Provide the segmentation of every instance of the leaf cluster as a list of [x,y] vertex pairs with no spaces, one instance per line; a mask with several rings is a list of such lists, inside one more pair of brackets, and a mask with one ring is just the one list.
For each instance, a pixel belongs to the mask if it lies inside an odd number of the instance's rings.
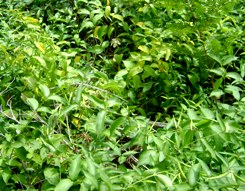
[[129,1],[125,0],[61,0],[57,1],[29,0],[22,1],[8,0],[0,2],[0,60],[0,184],[2,190],[65,190],[241,190],[245,189],[244,133],[245,115],[244,80],[245,73],[244,54],[244,6],[242,0],[198,1],[184,0],[180,1],[142,0]]

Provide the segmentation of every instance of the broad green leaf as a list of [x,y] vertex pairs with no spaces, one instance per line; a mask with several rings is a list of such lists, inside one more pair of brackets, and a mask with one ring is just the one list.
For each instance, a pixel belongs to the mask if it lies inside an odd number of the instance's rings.
[[232,55],[226,55],[228,56],[224,56],[222,59],[222,63],[224,66],[231,63],[233,61],[237,60],[237,57],[236,57]]
[[75,159],[71,161],[70,167],[68,173],[69,171],[69,176],[71,179],[72,180],[76,180],[81,170],[81,157],[79,154]]
[[39,88],[43,94],[46,98],[50,95],[50,91],[48,87],[45,85],[41,84],[40,83]]
[[114,60],[119,64],[120,64],[122,60],[123,54],[114,54]]
[[44,170],[44,174],[45,178],[49,183],[53,185],[57,185],[60,179],[60,175],[57,169],[48,167],[49,168],[45,168]]
[[94,26],[93,22],[89,21],[91,20],[86,19],[84,20],[83,21],[79,31],[81,32],[83,29],[89,28],[93,28]]
[[84,14],[89,15],[90,13],[90,11],[86,9],[79,9],[78,14]]
[[108,38],[110,38],[112,33],[113,32],[115,28],[111,25],[108,27],[107,34]]
[[180,183],[182,184],[175,184],[174,186],[176,190],[177,191],[188,191],[192,190],[191,186],[189,184],[185,183]]
[[151,82],[144,83],[143,89],[143,93],[148,92],[152,87],[154,83],[153,81],[149,81]]
[[148,54],[149,54],[150,50],[149,49],[146,45],[141,45],[137,48],[140,50],[143,52],[144,52]]
[[95,175],[90,174],[89,172],[83,171],[83,172],[85,176],[84,182],[87,184],[96,188],[98,188],[99,184],[98,185],[98,180],[97,180]]
[[208,119],[214,119],[215,115],[214,114],[211,110],[207,108],[201,107],[201,110],[204,116]]
[[90,46],[88,49],[88,51],[95,54],[99,54],[103,52],[104,50],[104,48],[103,47],[99,45],[94,45],[96,46]]
[[33,58],[34,58],[45,68],[47,68],[47,65],[45,60],[39,56],[33,56]]
[[235,82],[242,82],[243,80],[241,76],[236,72],[229,72],[226,74],[226,78],[231,78],[235,80]]
[[138,165],[154,165],[156,161],[157,161],[159,156],[158,155],[158,154],[156,150],[147,150],[140,154]]
[[160,174],[158,174],[156,175],[161,182],[166,186],[168,187],[172,187],[173,186],[173,182],[172,181],[168,176]]
[[142,80],[143,80],[149,77],[157,77],[157,76],[154,69],[148,65],[147,65],[145,66],[144,67],[144,71],[142,75]]
[[130,77],[134,76],[142,72],[143,72],[143,68],[139,65],[138,65],[134,66],[134,67],[130,69],[129,74]]
[[198,118],[196,112],[192,109],[188,108],[187,113],[190,119],[190,120],[194,120]]
[[43,53],[45,52],[45,48],[43,44],[39,42],[34,42],[37,48]]
[[67,191],[72,187],[73,183],[70,179],[62,179],[56,186],[54,190],[55,191]]
[[100,19],[101,21],[101,19],[104,15],[104,13],[98,13],[100,14],[96,14],[94,15],[96,16],[92,17],[92,21],[95,26],[96,26],[97,23]]
[[229,93],[233,93],[232,94],[236,100],[240,100],[240,93],[241,89],[237,86],[231,85],[227,85],[225,89],[225,92]]
[[110,16],[121,21],[122,22],[124,22],[123,16],[119,15],[120,14],[111,13]]
[[188,78],[193,86],[196,87],[197,83],[199,80],[199,78],[194,74],[188,74],[188,76],[187,74]]
[[211,53],[207,55],[216,61],[221,65],[222,65],[222,60],[220,56],[213,54],[212,55]]
[[110,16],[111,12],[111,7],[110,6],[106,6],[105,11],[105,16],[108,17]]
[[105,129],[105,123],[104,125],[105,121],[106,113],[105,111],[101,111],[97,114],[96,123],[96,131],[98,136],[101,136],[103,132]]
[[53,148],[58,148],[58,146],[60,146],[62,141],[64,140],[64,134],[52,134],[54,135],[50,135],[49,138],[50,143],[55,147]]
[[142,83],[139,75],[136,75],[132,77],[133,82],[133,86],[135,90],[139,89],[142,85]]
[[219,79],[215,81],[214,86],[214,90],[215,90],[219,89],[224,79],[223,78],[222,76],[220,79],[219,77]]
[[127,70],[129,70],[133,68],[134,66],[135,68],[135,63],[133,61],[129,60],[127,60],[123,61],[123,62]]
[[213,96],[217,98],[215,99],[219,99],[223,94],[224,96],[224,92],[222,90],[218,89],[217,90],[213,90],[210,95],[212,97]]
[[217,74],[217,75],[222,77],[225,76],[226,72],[226,69],[222,67],[218,67],[220,68],[213,69],[209,69],[210,72]]
[[1,172],[2,178],[5,184],[8,184],[9,179],[11,178],[12,174],[10,170],[10,169],[5,168],[2,172],[2,174]]
[[195,186],[197,183],[199,179],[200,170],[200,166],[201,167],[199,163],[197,164],[195,164],[189,169],[187,177],[188,177],[188,181],[191,186]]
[[65,103],[65,100],[61,97],[57,95],[50,95],[48,98],[48,100],[51,100],[62,103]]
[[36,111],[38,109],[39,105],[38,101],[34,98],[27,98],[26,101],[28,105],[32,107],[32,109]]

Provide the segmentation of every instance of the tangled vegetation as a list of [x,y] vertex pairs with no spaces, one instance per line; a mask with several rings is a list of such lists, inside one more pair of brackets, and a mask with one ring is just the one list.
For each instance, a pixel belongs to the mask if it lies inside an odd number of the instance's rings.
[[200,190],[226,191],[231,190],[245,190],[245,53],[245,14],[245,6],[243,0],[106,0],[0,0],[0,160],[0,190],[8,191],[17,190],[67,191],[106,190],[148,191],[165,190],[179,191]]

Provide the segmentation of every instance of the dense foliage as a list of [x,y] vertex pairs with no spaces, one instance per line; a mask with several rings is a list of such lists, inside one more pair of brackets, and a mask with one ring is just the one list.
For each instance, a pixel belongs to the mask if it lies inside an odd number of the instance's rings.
[[80,190],[182,190],[245,190],[245,91],[245,31],[245,7],[242,0],[133,0],[48,0],[0,0],[0,112],[0,190],[8,191],[13,190],[73,191]]

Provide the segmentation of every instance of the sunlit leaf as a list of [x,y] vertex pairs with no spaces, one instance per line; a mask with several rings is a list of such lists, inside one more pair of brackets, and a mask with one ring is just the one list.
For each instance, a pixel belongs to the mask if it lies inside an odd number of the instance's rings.
[[96,123],[96,131],[98,136],[101,136],[103,132],[105,129],[105,121],[106,113],[105,111],[101,111],[97,114]]
[[53,185],[57,185],[60,180],[60,175],[57,169],[53,168],[47,168],[45,169],[44,170],[44,174],[45,178],[49,183]]
[[211,110],[207,108],[201,107],[201,110],[204,116],[208,119],[214,119],[215,115],[214,114]]
[[197,183],[199,179],[200,169],[200,165],[199,163],[197,164],[191,165],[193,166],[189,169],[188,174],[188,181],[191,186],[195,186]]
[[72,187],[73,183],[70,179],[62,179],[56,186],[54,190],[55,191],[67,191]]
[[33,110],[37,110],[39,106],[39,105],[38,101],[34,98],[27,98],[26,100],[28,105],[30,105],[31,106]]
[[50,91],[48,87],[45,85],[41,84],[40,86],[39,84],[39,87],[44,96],[47,97],[50,95]]
[[79,154],[73,161],[72,159],[69,169],[69,176],[71,179],[72,180],[76,180],[81,170],[81,157]]
[[168,187],[172,187],[173,185],[173,183],[171,179],[167,176],[166,175],[158,174],[157,176],[161,182],[164,182],[162,183]]
[[124,21],[123,16],[119,15],[120,14],[111,13],[110,16],[121,21],[122,23]]

